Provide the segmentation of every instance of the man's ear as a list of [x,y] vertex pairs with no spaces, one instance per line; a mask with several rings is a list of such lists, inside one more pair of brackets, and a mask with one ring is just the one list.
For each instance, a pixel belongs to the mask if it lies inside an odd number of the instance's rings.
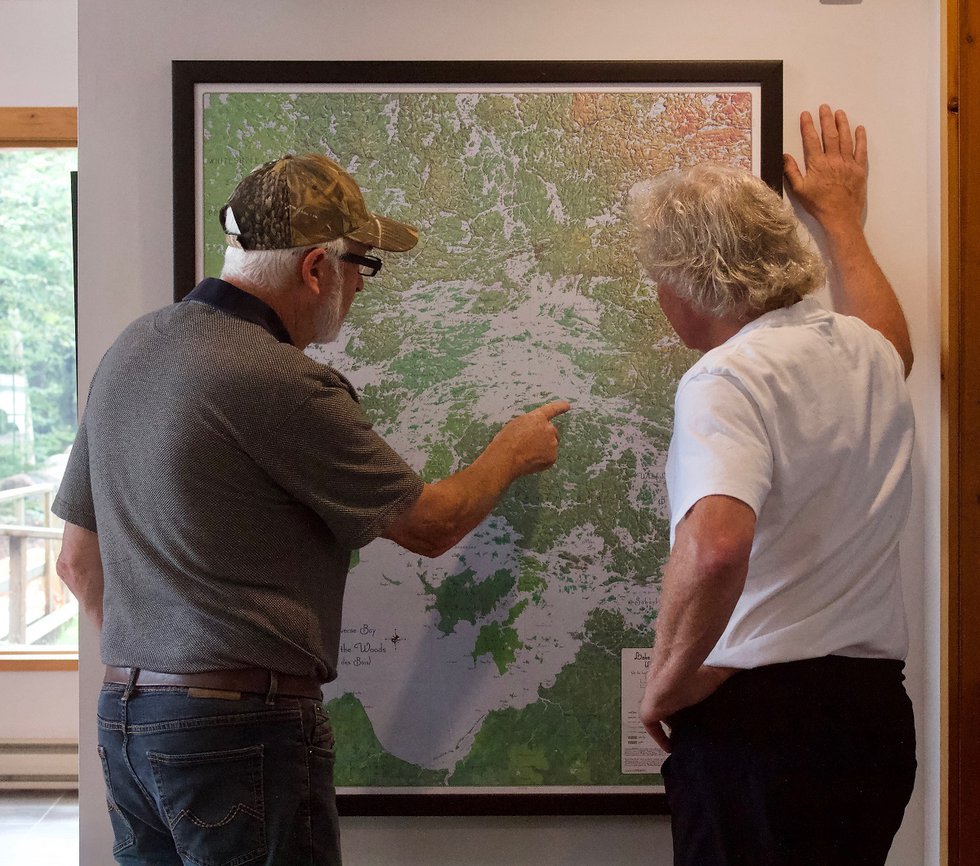
[[325,269],[330,268],[330,264],[327,260],[327,253],[321,248],[314,248],[307,252],[302,259],[300,276],[303,285],[317,296],[321,290],[321,280],[325,273]]

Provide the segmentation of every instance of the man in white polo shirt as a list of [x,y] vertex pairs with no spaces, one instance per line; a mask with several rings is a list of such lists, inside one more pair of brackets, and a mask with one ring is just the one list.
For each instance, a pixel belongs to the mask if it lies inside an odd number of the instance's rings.
[[910,796],[915,776],[914,723],[902,676],[907,643],[897,544],[909,510],[913,417],[905,380],[913,361],[907,325],[895,294],[869,251],[860,222],[866,202],[867,140],[862,126],[852,135],[845,113],[821,106],[819,135],[808,112],[801,116],[805,171],[787,154],[784,168],[790,190],[824,230],[836,273],[830,287],[837,312],[828,312],[807,295],[824,283],[824,265],[799,237],[797,219],[776,194],[749,173],[710,164],[660,177],[633,192],[639,256],[657,284],[661,308],[684,343],[705,353],[680,381],[675,401],[675,427],[667,464],[672,551],[664,572],[651,671],[640,713],[652,737],[671,753],[662,771],[673,818],[675,864],[781,866],[883,863]]

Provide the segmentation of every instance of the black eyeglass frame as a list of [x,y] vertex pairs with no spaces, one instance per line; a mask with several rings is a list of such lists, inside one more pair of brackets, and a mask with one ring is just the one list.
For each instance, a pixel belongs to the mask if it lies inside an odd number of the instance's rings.
[[358,265],[359,272],[362,276],[369,277],[373,277],[382,269],[383,263],[381,259],[371,256],[365,256],[350,252],[346,252],[338,256],[340,260]]

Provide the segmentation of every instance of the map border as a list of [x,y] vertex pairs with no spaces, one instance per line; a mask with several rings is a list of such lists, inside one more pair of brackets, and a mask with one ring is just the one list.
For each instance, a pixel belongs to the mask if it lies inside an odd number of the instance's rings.
[[[311,61],[173,60],[172,65],[174,299],[179,300],[195,286],[202,267],[203,227],[199,223],[203,171],[198,150],[199,89],[224,85],[329,85],[335,91],[338,85],[434,85],[480,91],[480,86],[514,85],[515,90],[546,86],[605,85],[658,88],[707,84],[753,86],[760,90],[760,177],[778,192],[782,192],[782,60],[726,61]],[[469,793],[455,788],[451,793],[366,793],[338,793],[338,805],[341,815],[360,816],[397,815],[623,815],[667,813],[666,797],[661,787],[640,793],[602,786],[590,792],[487,793]]]

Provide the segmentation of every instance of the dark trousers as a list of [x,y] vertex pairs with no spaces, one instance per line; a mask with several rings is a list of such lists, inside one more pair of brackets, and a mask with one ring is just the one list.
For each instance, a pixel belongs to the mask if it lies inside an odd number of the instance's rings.
[[916,765],[913,711],[903,684],[902,661],[831,657],[767,666],[738,673],[706,700],[675,715],[672,720],[672,751],[662,770],[672,819],[674,866],[882,866],[913,789]]
[[340,866],[339,827],[333,785],[333,733],[320,701],[306,698],[242,694],[237,700],[208,695],[207,691],[177,687],[134,687],[106,683],[99,700],[99,750],[105,776],[109,813],[115,836],[113,854],[118,864],[165,866],[201,866],[205,864],[248,864],[255,866]]

